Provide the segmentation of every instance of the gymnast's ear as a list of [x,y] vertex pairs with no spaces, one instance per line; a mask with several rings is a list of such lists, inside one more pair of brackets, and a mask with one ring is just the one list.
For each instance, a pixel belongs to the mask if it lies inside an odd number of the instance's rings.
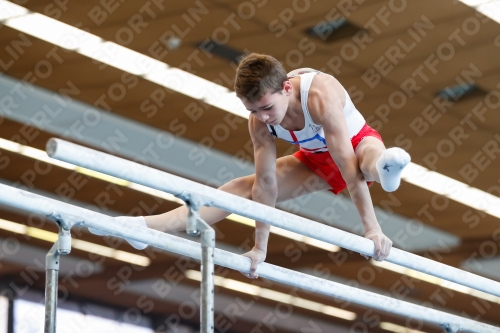
[[289,80],[285,80],[282,84],[284,94],[288,96],[292,94],[293,90],[293,87],[290,81]]

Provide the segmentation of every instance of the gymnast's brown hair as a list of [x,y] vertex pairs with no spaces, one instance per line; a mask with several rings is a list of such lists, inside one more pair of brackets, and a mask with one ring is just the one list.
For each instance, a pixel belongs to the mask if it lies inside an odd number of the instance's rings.
[[265,54],[251,53],[243,58],[240,62],[237,68],[234,87],[237,96],[243,98],[252,103],[258,101],[264,95],[269,92],[274,93],[281,91],[283,88],[283,82],[287,80],[287,73],[281,63],[273,57]]

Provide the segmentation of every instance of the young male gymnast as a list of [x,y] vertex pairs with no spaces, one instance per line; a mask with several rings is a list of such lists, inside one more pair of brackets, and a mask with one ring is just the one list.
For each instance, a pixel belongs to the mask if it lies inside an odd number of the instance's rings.
[[[253,53],[242,59],[237,69],[234,87],[237,95],[250,113],[249,122],[249,131],[254,146],[255,174],[235,179],[223,185],[218,189],[274,207],[276,203],[315,191],[328,190],[336,194],[347,188],[362,220],[366,238],[371,239],[375,245],[374,260],[383,261],[389,254],[392,244],[391,240],[384,235],[376,218],[367,183],[379,182],[384,190],[390,192],[396,190],[400,184],[401,171],[410,161],[410,155],[400,148],[386,149],[378,132],[367,125],[363,117],[353,104],[346,90],[334,77],[309,68],[297,69],[287,74],[281,63],[271,56]],[[134,223],[165,232],[186,230],[187,207],[180,207],[160,215],[140,217],[118,217],[125,223]],[[251,269],[247,277],[256,278],[257,265],[265,260],[270,226],[256,220],[255,235],[255,245],[251,251],[244,254],[252,260]],[[202,207],[199,214],[209,224],[216,223],[231,214],[214,207]],[[276,158],[275,137],[285,140],[299,147],[298,151],[292,155]],[[146,248],[145,244],[127,240],[138,249]]]

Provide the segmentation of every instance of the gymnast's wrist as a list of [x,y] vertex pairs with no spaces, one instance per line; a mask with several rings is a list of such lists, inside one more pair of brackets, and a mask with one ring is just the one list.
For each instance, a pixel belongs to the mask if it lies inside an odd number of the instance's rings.
[[380,226],[378,224],[377,226],[369,227],[365,227],[365,232],[364,234],[366,235],[370,233],[375,233],[379,232],[382,233],[382,230]]

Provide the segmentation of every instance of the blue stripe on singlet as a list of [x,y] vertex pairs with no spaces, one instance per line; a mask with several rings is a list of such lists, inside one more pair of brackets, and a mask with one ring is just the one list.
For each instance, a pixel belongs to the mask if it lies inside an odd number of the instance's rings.
[[284,140],[288,142],[296,145],[299,144],[311,141],[316,139],[322,142],[326,145],[326,140],[323,138],[318,134],[317,133],[314,137],[300,141],[289,141],[285,139]]

